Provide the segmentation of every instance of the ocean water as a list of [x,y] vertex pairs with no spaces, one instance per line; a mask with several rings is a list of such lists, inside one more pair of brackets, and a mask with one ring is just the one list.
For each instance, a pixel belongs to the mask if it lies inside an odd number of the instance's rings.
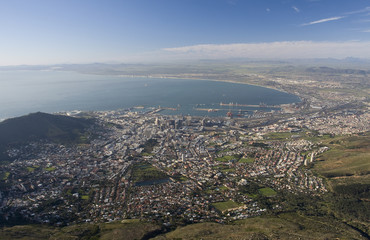
[[[297,96],[271,89],[251,85],[212,81],[180,79],[132,78],[115,76],[79,74],[74,72],[52,71],[0,71],[0,119],[24,115],[33,112],[41,111],[50,113],[63,111],[82,110],[109,110],[124,109],[142,105],[146,109],[158,106],[177,109],[176,111],[168,110],[160,112],[166,114],[173,114],[215,116],[225,116],[227,111],[238,111],[244,114],[256,110],[269,111],[275,108],[243,107],[220,106],[220,102],[225,103],[235,103],[247,105],[258,105],[262,103],[269,105],[274,105],[297,102],[301,101]],[[219,109],[212,112],[202,111],[198,109]]]

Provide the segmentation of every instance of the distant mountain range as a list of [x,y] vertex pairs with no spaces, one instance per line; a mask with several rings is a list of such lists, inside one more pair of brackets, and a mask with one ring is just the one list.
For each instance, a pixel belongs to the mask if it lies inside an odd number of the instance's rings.
[[327,67],[312,67],[306,69],[307,72],[316,73],[321,73],[338,74],[351,74],[366,75],[370,73],[370,71],[361,70],[353,69],[338,69]]
[[6,153],[8,148],[19,144],[24,144],[30,141],[36,141],[41,139],[45,139],[54,142],[66,144],[70,143],[81,142],[82,136],[86,133],[86,129],[93,124],[92,120],[85,119],[37,112],[25,116],[8,119],[0,123],[0,162],[10,160]]
[[[196,72],[203,72],[213,65],[228,65],[232,64],[236,65],[253,64],[258,64],[259,66],[270,65],[290,65],[298,67],[301,66],[312,66],[314,67],[323,66],[341,69],[345,68],[348,70],[355,69],[355,71],[359,69],[367,71],[369,70],[370,59],[350,58],[341,59],[327,58],[305,59],[260,59],[238,58],[233,58],[231,59],[214,60],[210,59],[203,59],[196,61],[167,62],[147,63],[143,64],[135,63],[97,63],[75,64],[34,65],[0,66],[0,71],[34,70],[38,70],[51,71],[55,70],[62,71],[72,71],[82,73],[94,74],[123,75],[142,75],[165,74],[173,74],[187,72],[193,73]],[[212,73],[218,72],[224,72],[222,69],[212,68]]]

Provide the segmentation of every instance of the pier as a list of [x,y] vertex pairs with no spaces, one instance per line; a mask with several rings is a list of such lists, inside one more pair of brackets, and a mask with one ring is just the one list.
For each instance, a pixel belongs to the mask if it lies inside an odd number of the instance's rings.
[[152,114],[158,113],[164,110],[178,111],[177,110],[179,109],[175,108],[164,107],[160,107],[158,108],[153,110],[153,111],[147,113]]
[[224,106],[241,107],[251,107],[262,108],[266,108],[277,107],[273,105],[267,105],[263,103],[261,103],[258,105],[250,105],[246,104],[230,103],[224,103],[220,102],[220,106]]

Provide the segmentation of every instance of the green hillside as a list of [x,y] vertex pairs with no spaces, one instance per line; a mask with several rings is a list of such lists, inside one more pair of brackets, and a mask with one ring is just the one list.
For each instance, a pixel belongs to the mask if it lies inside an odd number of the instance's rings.
[[142,239],[142,238],[158,231],[161,229],[159,225],[146,222],[142,222],[138,220],[125,220],[127,221],[109,223],[93,224],[80,224],[58,228],[59,227],[53,227],[41,225],[29,225],[0,228],[0,239],[7,240],[13,240],[17,239],[22,240],[37,240],[41,239],[58,240],[73,240],[82,239],[86,240],[99,239],[119,240]]
[[325,196],[324,200],[329,210],[336,218],[348,223],[365,232],[370,235],[370,223],[369,219],[370,213],[370,133],[368,132],[363,134],[350,136],[340,136],[323,141],[323,143],[331,149],[318,156],[317,161],[314,166],[314,170],[325,178],[328,186],[331,191]]
[[10,119],[0,122],[0,162],[3,161],[10,160],[4,152],[10,147],[19,144],[23,144],[29,141],[44,139],[65,144],[72,143],[83,142],[84,140],[85,129],[89,127],[94,122],[90,120],[59,115],[54,115],[45,113],[37,112],[24,116]]
[[136,220],[128,220],[120,222],[95,224],[79,224],[60,228],[41,225],[33,225],[6,227],[0,229],[0,237],[5,240],[16,239],[94,239],[109,239],[122,240],[145,239],[221,239],[310,239],[320,240],[321,239],[366,239],[366,237],[362,236],[358,232],[347,225],[330,217],[322,216],[307,216],[294,213],[284,213],[274,216],[264,216],[237,221],[229,224],[208,223],[203,223],[193,224],[177,228],[176,230],[165,233],[159,224]]
[[229,224],[205,223],[199,223],[177,228],[176,230],[163,235],[158,236],[154,239],[162,240],[169,239],[256,239],[313,239],[317,240],[324,239],[367,239],[360,235],[357,231],[346,225],[329,217],[307,216],[301,215],[294,213],[285,213],[274,216],[268,216],[245,219]]
[[319,172],[322,175],[330,179],[351,178],[365,177],[365,176],[370,174],[370,133],[369,132],[356,136],[340,136],[330,139],[326,139],[323,143],[328,146],[330,150],[318,156],[319,161],[315,165],[315,170]]

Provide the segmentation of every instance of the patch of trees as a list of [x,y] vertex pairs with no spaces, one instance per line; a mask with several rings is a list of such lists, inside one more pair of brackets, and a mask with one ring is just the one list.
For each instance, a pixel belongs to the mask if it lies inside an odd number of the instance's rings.
[[148,154],[152,152],[154,147],[157,145],[158,145],[158,141],[157,140],[152,138],[152,139],[147,140],[145,143],[146,144],[144,144],[139,147],[144,148],[143,153],[148,153]]
[[247,185],[240,185],[239,187],[239,191],[245,194],[254,195],[259,193],[259,189],[263,187],[258,184],[254,182],[250,181],[249,180]]
[[352,220],[358,220],[366,222],[369,221],[370,211],[370,204],[369,200],[370,196],[370,184],[362,184],[358,183],[356,184],[342,185],[338,185],[334,187],[334,192],[331,198],[333,209],[342,217]]
[[370,198],[370,184],[364,184],[356,183],[358,184],[342,185],[338,185],[334,187],[334,192],[341,195],[355,196],[359,198]]
[[252,146],[256,147],[267,148],[269,147],[269,145],[261,142],[254,142],[253,141]]

